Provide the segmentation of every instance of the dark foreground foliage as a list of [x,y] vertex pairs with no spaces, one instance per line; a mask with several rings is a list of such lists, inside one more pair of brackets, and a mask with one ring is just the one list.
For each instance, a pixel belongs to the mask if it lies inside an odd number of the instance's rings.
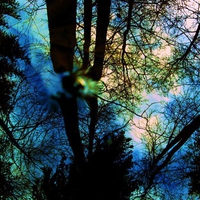
[[132,177],[129,172],[132,165],[132,159],[130,140],[125,137],[123,132],[121,132],[116,135],[113,134],[109,136],[104,137],[103,142],[99,144],[95,152],[90,160],[85,163],[82,169],[77,169],[75,164],[67,164],[64,162],[65,156],[53,175],[52,174],[53,169],[47,168],[43,170],[44,175],[41,180],[36,180],[36,184],[33,188],[33,198],[38,200],[41,199],[53,200],[54,199],[60,200],[77,199],[83,200],[85,199],[90,200],[105,199],[128,200],[130,197],[131,192],[135,189],[135,184]]

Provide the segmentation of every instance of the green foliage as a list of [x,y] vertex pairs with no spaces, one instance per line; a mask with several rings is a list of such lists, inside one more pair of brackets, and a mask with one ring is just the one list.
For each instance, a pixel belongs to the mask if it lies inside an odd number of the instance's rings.
[[2,25],[7,27],[7,23],[5,19],[5,15],[13,17],[17,19],[19,19],[19,15],[17,13],[17,7],[20,5],[14,0],[8,0],[1,2],[0,7],[0,26],[2,26]]
[[[15,88],[17,80],[18,81],[23,77],[23,73],[18,69],[19,60],[24,60],[28,62],[28,60],[25,54],[25,50],[19,45],[17,37],[8,33],[8,28],[7,17],[13,17],[19,19],[16,9],[18,5],[14,0],[7,0],[0,3],[0,114],[1,120],[7,119],[10,113],[13,108],[13,106],[11,102],[12,98],[15,93]],[[11,156],[12,155],[10,147],[10,143],[14,141],[8,141],[7,136],[8,135],[4,135],[4,127],[0,127],[1,132],[0,133],[0,199],[4,200],[9,199],[17,199],[17,193],[19,190],[17,181],[18,177],[13,172],[12,168],[13,162]],[[13,138],[10,134],[8,138]]]
[[[8,102],[11,100],[13,92],[15,85],[16,76],[19,77],[23,77],[22,72],[18,69],[17,64],[18,59],[23,59],[27,61],[27,57],[25,55],[25,51],[20,46],[18,42],[18,38],[16,36],[8,34],[5,30],[0,30],[0,67],[0,78],[1,76],[0,83],[0,97],[1,101],[0,106],[1,111],[5,114],[7,111],[12,109],[12,105]],[[6,26],[7,22],[3,19],[5,14],[10,16],[17,17],[17,16],[14,9],[16,8],[17,4],[12,1],[8,1],[5,3],[1,3],[0,8],[0,18],[1,24]]]

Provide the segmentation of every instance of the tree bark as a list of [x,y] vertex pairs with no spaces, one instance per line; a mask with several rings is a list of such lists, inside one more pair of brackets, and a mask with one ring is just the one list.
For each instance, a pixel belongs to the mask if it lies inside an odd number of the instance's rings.
[[91,41],[91,29],[92,13],[92,0],[84,0],[84,50],[83,67],[82,65],[83,70],[87,70],[87,69],[89,65],[89,49]]
[[46,0],[49,30],[50,38],[50,53],[54,68],[55,72],[59,72],[70,71],[73,69],[73,64],[74,48],[76,44],[76,12],[77,0]]
[[96,37],[95,52],[94,65],[91,70],[92,78],[97,81],[99,81],[102,75],[103,65],[104,56],[105,52],[106,42],[107,29],[109,24],[109,20],[110,10],[111,0],[97,0],[97,28]]
[[[95,48],[94,65],[91,69],[89,73],[89,76],[94,80],[99,81],[102,75],[103,65],[106,43],[107,29],[109,24],[110,8],[111,4],[111,0],[98,0],[97,3],[97,26],[96,41]],[[89,99],[88,100],[90,107],[90,116],[91,120],[89,130],[90,131],[89,136],[89,158],[91,157],[92,153],[94,138],[95,132],[95,128],[97,121],[98,104],[97,97],[93,97]]]
[[[55,72],[59,72],[72,71],[73,67],[74,48],[76,43],[76,14],[77,0],[46,0],[47,8],[47,12],[49,28],[50,38],[50,53],[54,68]],[[76,95],[71,98],[66,98],[64,94],[60,96],[62,97],[55,99],[58,101],[63,115],[66,133],[71,147],[73,152],[75,161],[80,168],[84,161],[84,157],[83,148],[80,135],[78,121],[78,116],[77,99]]]
[[72,149],[74,156],[74,160],[77,165],[80,169],[83,166],[85,158],[84,157],[83,146],[81,140],[79,129],[78,119],[78,115],[77,100],[75,96],[71,98],[67,98],[63,95],[58,101],[59,101],[60,107],[61,108],[64,120],[65,128],[69,143]]

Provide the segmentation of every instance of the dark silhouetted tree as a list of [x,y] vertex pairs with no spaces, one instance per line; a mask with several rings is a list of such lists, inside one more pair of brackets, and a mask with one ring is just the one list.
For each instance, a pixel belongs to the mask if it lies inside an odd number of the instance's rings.
[[[18,30],[27,40],[31,34],[40,39],[37,45],[32,45],[36,40],[30,40],[30,51],[31,55],[39,53],[39,57],[33,56],[33,63],[37,63],[42,72],[42,77],[48,85],[49,72],[60,77],[63,88],[57,93],[52,92],[49,99],[59,104],[63,119],[58,118],[54,112],[51,116],[39,103],[39,90],[32,90],[32,95],[27,94],[21,96],[27,96],[17,105],[22,109],[14,114],[16,123],[0,123],[12,143],[21,151],[25,150],[37,158],[40,168],[44,164],[44,178],[37,183],[43,187],[43,191],[35,189],[34,195],[38,198],[64,198],[65,191],[60,191],[56,184],[60,181],[61,188],[68,188],[68,197],[79,198],[78,194],[87,195],[87,198],[94,198],[92,191],[99,192],[98,187],[106,191],[101,191],[103,196],[107,191],[109,198],[114,199],[115,196],[111,197],[107,188],[103,186],[95,178],[96,188],[92,183],[95,177],[100,180],[106,178],[105,184],[113,184],[107,171],[115,181],[119,181],[113,174],[117,172],[114,158],[117,154],[118,148],[108,144],[115,139],[105,139],[109,131],[118,132],[114,127],[116,119],[111,115],[112,120],[108,123],[98,118],[107,118],[107,112],[100,117],[104,108],[110,111],[106,105],[116,106],[114,111],[120,119],[119,124],[123,121],[123,126],[133,128],[140,137],[140,156],[135,158],[133,167],[137,173],[135,177],[141,184],[138,190],[133,192],[133,199],[154,199],[165,198],[176,199],[177,191],[185,192],[184,187],[170,194],[177,179],[184,184],[183,176],[175,176],[172,171],[179,165],[179,175],[185,172],[180,164],[181,156],[185,148],[185,144],[190,141],[200,125],[199,106],[199,92],[192,96],[190,91],[187,97],[171,103],[172,96],[180,97],[179,93],[191,87],[191,91],[199,87],[199,34],[200,30],[199,17],[199,3],[195,0],[144,1],[121,0],[49,0],[44,1],[32,0],[21,6],[22,11],[26,11],[26,23],[17,25],[27,26],[27,29]],[[59,161],[60,152],[65,152],[66,157],[72,162],[67,162],[68,169],[63,180],[63,170],[54,173],[55,168],[47,168]],[[52,64],[41,64],[41,60],[50,54]],[[89,187],[83,184],[86,178],[90,180],[88,184],[93,190],[88,193]],[[97,86],[95,93],[91,92],[91,85]],[[52,158],[50,162],[43,158],[47,155]],[[96,193],[96,198],[107,198]],[[102,174],[96,163],[103,169]],[[123,184],[118,184],[122,187],[118,190],[123,191]],[[191,106],[190,102],[195,102],[195,107]],[[167,195],[166,189],[171,183]],[[46,23],[45,32],[42,27]],[[40,47],[42,51],[38,50],[35,46]],[[165,111],[168,103],[168,113]],[[44,18],[39,15],[35,14],[44,14]],[[105,158],[104,162],[97,162]],[[19,159],[17,163],[25,160]],[[34,93],[34,101],[31,100]],[[56,82],[55,87],[60,83]],[[16,141],[22,145],[17,145]],[[121,195],[117,193],[117,198]]]
[[11,143],[18,148],[20,148],[17,142],[13,137],[12,132],[7,128],[6,122],[9,118],[9,115],[13,108],[12,102],[12,98],[15,94],[15,90],[16,82],[23,78],[23,74],[18,65],[18,61],[21,60],[28,62],[28,58],[25,54],[25,50],[19,45],[17,37],[9,33],[8,30],[9,26],[6,20],[6,16],[12,17],[19,20],[19,15],[17,14],[16,9],[18,5],[14,0],[8,0],[0,3],[0,127],[1,131],[0,136],[0,199],[4,200],[9,199],[13,199],[17,198],[17,190],[19,189],[17,185],[17,179],[19,180],[16,174],[13,174],[12,167],[13,163],[10,157],[12,153],[8,151],[10,143]]
[[53,175],[53,170],[48,168],[43,170],[44,175],[40,181],[36,180],[34,188],[33,186],[34,196],[35,199],[39,200],[36,194],[44,195],[46,200],[61,199],[59,200],[76,199],[82,200],[86,199],[91,200],[103,199],[107,200],[111,199],[122,200],[129,200],[132,191],[137,187],[136,183],[133,178],[133,174],[131,174],[132,160],[132,145],[130,144],[131,138],[126,138],[123,131],[120,132],[109,134],[104,137],[97,145],[93,155],[88,162],[86,162],[82,170],[77,170],[77,167],[74,163],[70,164],[65,163],[65,156],[57,168],[56,172]]
[[22,73],[17,65],[17,59],[20,59],[28,61],[26,55],[25,57],[25,52],[18,42],[18,38],[15,36],[7,32],[6,29],[8,25],[5,19],[5,15],[19,19],[19,17],[15,11],[18,4],[14,1],[4,1],[4,3],[1,3],[0,8],[0,29],[0,47],[1,45],[0,52],[0,77],[1,75],[0,84],[0,100],[1,98],[0,106],[1,112],[5,113],[4,114],[8,112],[12,109],[12,105],[9,103],[14,91],[15,84],[15,80],[16,82],[18,77],[19,78],[23,76]]
[[187,155],[186,158],[188,162],[189,160],[189,168],[186,173],[185,176],[189,178],[190,182],[189,183],[189,190],[190,194],[200,196],[200,140],[199,135],[200,137],[200,131],[197,131],[196,135],[195,133],[194,141],[192,144],[188,145]]

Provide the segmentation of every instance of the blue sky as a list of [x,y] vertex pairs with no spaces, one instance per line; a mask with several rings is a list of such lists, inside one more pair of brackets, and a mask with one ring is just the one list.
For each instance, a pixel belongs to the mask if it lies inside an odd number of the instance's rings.
[[[27,75],[36,74],[36,76],[33,76],[32,79],[29,79],[30,83],[38,85],[39,81],[42,85],[41,90],[47,94],[47,98],[51,93],[55,94],[57,92],[62,90],[62,87],[60,83],[60,77],[54,73],[51,61],[49,55],[49,39],[46,10],[44,6],[43,9],[33,12],[32,14],[21,11],[22,21],[10,20],[10,24],[12,24],[11,32],[16,33],[16,34],[20,33],[19,37],[22,44],[27,46],[29,50],[31,61],[31,65],[26,70]],[[166,97],[160,96],[157,92],[149,94],[144,93],[145,98],[149,100],[147,103],[141,106],[141,110],[145,110],[148,104],[155,102],[158,102],[154,105],[160,112],[163,105],[159,102],[168,102],[172,99],[168,96]],[[138,144],[135,147],[136,153],[140,153],[138,152],[145,147],[141,143],[141,137],[144,131],[143,129],[138,129],[134,126],[130,134],[135,142]],[[21,7],[25,7],[30,8],[27,10],[32,10],[31,6],[27,0],[21,0],[20,3]],[[156,124],[156,119],[160,119],[159,113],[154,114],[151,119],[152,126],[155,122]],[[182,90],[181,86],[176,90],[172,90],[170,95],[178,95]],[[140,124],[145,123],[142,118],[135,118],[133,123]],[[186,25],[189,27],[192,27],[192,19],[189,19]],[[43,0],[38,1],[38,5],[43,4]]]

